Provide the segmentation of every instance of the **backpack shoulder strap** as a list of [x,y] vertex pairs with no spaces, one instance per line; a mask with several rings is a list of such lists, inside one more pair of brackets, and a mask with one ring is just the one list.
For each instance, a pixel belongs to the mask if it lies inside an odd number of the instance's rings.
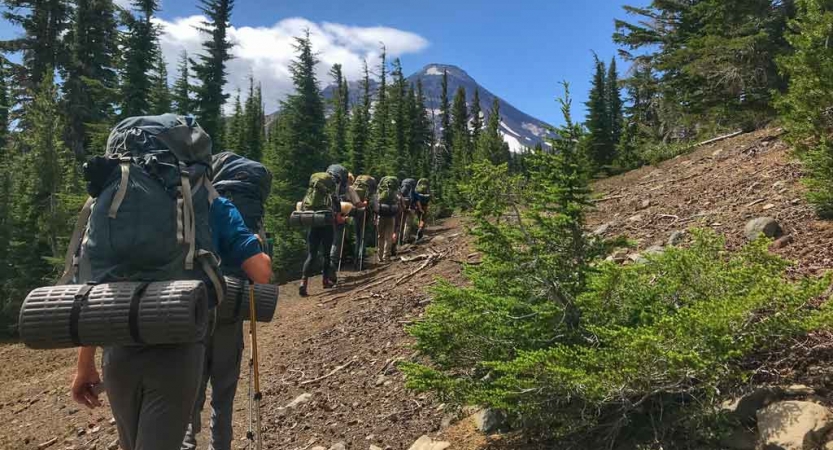
[[91,196],[86,201],[78,215],[75,225],[73,233],[70,239],[64,262],[64,270],[56,285],[64,285],[69,283],[73,279],[77,272],[78,262],[77,256],[86,227],[90,217],[94,200]]
[[120,161],[121,178],[119,187],[111,203],[108,215],[111,219],[115,219],[117,216],[118,210],[123,202],[127,192],[130,170],[130,166],[133,161],[129,158],[121,158]]

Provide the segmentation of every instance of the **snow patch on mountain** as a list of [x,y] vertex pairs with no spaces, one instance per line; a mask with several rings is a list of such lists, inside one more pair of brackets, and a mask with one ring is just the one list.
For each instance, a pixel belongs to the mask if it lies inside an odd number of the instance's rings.
[[515,137],[511,135],[506,133],[502,133],[503,139],[508,145],[511,152],[516,153],[522,153],[527,146],[522,145],[520,141]]
[[434,66],[429,66],[425,71],[425,75],[436,76],[441,76],[443,75],[443,71],[441,71],[438,67]]

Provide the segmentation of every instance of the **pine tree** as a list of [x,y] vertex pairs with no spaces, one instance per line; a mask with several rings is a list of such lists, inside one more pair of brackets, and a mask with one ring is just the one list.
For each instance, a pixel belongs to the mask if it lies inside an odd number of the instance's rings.
[[243,113],[243,131],[239,143],[238,151],[244,151],[246,157],[257,161],[261,160],[263,152],[264,131],[262,98],[260,86],[255,88],[254,81],[254,77],[250,74],[248,95]]
[[460,86],[455,95],[452,106],[451,117],[451,124],[453,140],[452,145],[453,176],[455,180],[459,181],[467,179],[468,167],[472,160],[472,154],[471,139],[468,126],[469,122],[469,117],[466,99],[466,92],[464,87]]
[[334,64],[330,72],[335,88],[331,101],[331,114],[328,123],[328,139],[330,147],[330,160],[334,162],[343,163],[347,161],[347,132],[349,116],[349,105],[346,100],[349,96],[347,83],[342,74],[342,66],[339,64]]
[[168,78],[167,65],[161,52],[158,52],[156,60],[152,80],[153,84],[150,93],[151,114],[162,114],[172,112],[172,96],[168,82]]
[[87,154],[86,149],[93,148],[93,140],[101,142],[115,113],[114,108],[118,90],[118,76],[116,69],[118,49],[117,44],[118,32],[114,6],[111,0],[76,0],[76,4],[71,28],[65,37],[68,53],[66,63],[62,71],[64,97],[62,101],[66,127],[63,139],[79,160]]
[[607,99],[607,76],[604,63],[596,57],[595,62],[595,70],[588,101],[586,105],[588,110],[587,127],[589,131],[586,143],[592,163],[597,171],[612,161],[614,148],[611,136],[610,112]]
[[434,122],[428,115],[425,96],[421,79],[417,79],[417,83],[414,114],[415,118],[413,121],[413,144],[415,148],[414,160],[417,165],[421,177],[428,177],[432,173],[431,168],[431,161],[434,148]]
[[178,66],[178,76],[173,86],[172,93],[172,100],[175,113],[179,115],[188,115],[194,111],[193,100],[191,96],[192,89],[190,83],[190,77],[189,60],[187,52],[184,49],[181,54]]
[[390,119],[390,113],[387,94],[387,72],[386,51],[384,46],[382,46],[380,59],[379,72],[380,79],[378,87],[376,103],[372,118],[370,151],[365,162],[367,171],[379,177],[390,174],[389,162],[385,160],[389,137],[388,126]]
[[3,160],[8,153],[7,147],[9,134],[10,118],[10,102],[9,91],[7,83],[7,73],[3,58],[0,58],[0,160]]
[[233,113],[227,122],[228,128],[225,133],[225,138],[226,148],[244,157],[249,157],[247,146],[245,144],[246,138],[245,121],[244,112],[241,103],[241,94],[238,88],[235,98]]
[[121,82],[122,91],[120,95],[122,100],[121,111],[122,117],[145,115],[149,114],[151,110],[150,95],[153,85],[153,80],[148,75],[153,69],[159,50],[156,44],[158,40],[158,28],[152,21],[153,15],[158,9],[158,0],[134,0],[132,4],[138,15],[128,14],[122,15],[127,28],[124,43]]
[[[451,125],[451,110],[448,92],[448,74],[445,68],[442,75],[441,88],[440,109],[441,119],[441,144],[447,154],[450,155],[453,143],[453,133]],[[450,167],[451,158],[449,156],[441,167]]]
[[477,156],[475,158],[477,162],[487,160],[496,165],[510,162],[510,157],[511,153],[508,145],[503,138],[500,129],[500,104],[498,99],[494,99],[493,103],[486,125],[477,142]]
[[62,35],[68,29],[70,10],[67,0],[1,0],[7,9],[2,15],[11,25],[21,27],[24,33],[22,37],[0,42],[0,51],[13,53],[22,52],[22,64],[13,66],[16,84],[22,91],[16,94],[20,100],[29,99],[33,93],[39,89],[43,80],[52,77],[51,71],[61,67],[66,53]]
[[389,111],[391,115],[391,122],[389,144],[385,157],[386,167],[386,173],[392,173],[403,179],[411,176],[408,159],[409,149],[407,143],[408,130],[409,126],[407,110],[407,86],[399,58],[393,61],[393,69],[391,73],[392,82],[390,86],[389,101]]
[[223,149],[223,130],[222,109],[228,98],[224,91],[224,87],[226,83],[226,64],[231,58],[230,50],[232,46],[227,36],[234,0],[200,0],[200,9],[207,18],[199,30],[210,36],[202,45],[204,53],[200,54],[197,61],[192,61],[192,65],[195,76],[201,83],[195,89],[196,96],[195,108],[201,126],[212,137],[215,147]]
[[479,88],[476,88],[473,97],[471,111],[471,137],[472,145],[476,146],[479,141],[479,139],[483,126],[483,122],[480,101]]
[[616,65],[616,57],[611,59],[606,78],[606,105],[608,109],[608,121],[610,129],[610,137],[611,148],[610,164],[616,157],[616,144],[620,142],[623,130],[623,104],[620,91],[619,78]]
[[362,92],[361,102],[353,108],[350,127],[349,158],[349,165],[356,175],[369,173],[365,157],[367,153],[370,136],[370,115],[371,99],[369,70],[366,61],[364,61],[363,72],[363,77],[360,85]]

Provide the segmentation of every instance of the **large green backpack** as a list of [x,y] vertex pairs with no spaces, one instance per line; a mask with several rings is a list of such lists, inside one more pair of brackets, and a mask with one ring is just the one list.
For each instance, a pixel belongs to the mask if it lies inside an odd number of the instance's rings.
[[79,216],[67,253],[66,266],[61,282],[102,283],[117,281],[134,281],[203,280],[214,297],[209,300],[220,302],[224,297],[224,287],[211,235],[210,222],[210,206],[218,195],[210,181],[212,140],[193,118],[166,114],[159,116],[134,117],[123,120],[111,131],[104,156],[93,157],[83,168],[90,198]]
[[387,176],[381,179],[378,194],[378,199],[380,204],[389,205],[397,204],[397,195],[400,185],[399,179],[393,176]]
[[417,183],[416,188],[416,192],[421,195],[426,196],[426,195],[430,195],[430,183],[428,179],[424,178],[421,178]]
[[367,175],[359,175],[355,180],[353,186],[354,189],[362,201],[367,201],[375,192],[377,188],[377,184],[375,179],[371,176]]
[[308,189],[301,206],[302,211],[320,211],[332,209],[332,196],[336,191],[336,185],[334,179],[329,173],[323,172],[313,174],[310,178]]

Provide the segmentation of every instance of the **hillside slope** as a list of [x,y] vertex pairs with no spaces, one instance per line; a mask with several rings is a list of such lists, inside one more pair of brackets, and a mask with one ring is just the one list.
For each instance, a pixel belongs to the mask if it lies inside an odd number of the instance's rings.
[[[430,298],[426,291],[438,277],[462,284],[461,266],[472,254],[459,219],[451,219],[429,229],[430,242],[405,250],[404,261],[358,274],[347,274],[339,291],[325,293],[320,290],[320,280],[314,280],[311,298],[299,299],[295,285],[283,286],[276,322],[259,327],[264,407],[265,449],[306,450],[341,442],[349,449],[367,450],[371,444],[381,448],[406,449],[421,435],[428,434],[450,441],[453,449],[525,449],[527,444],[506,438],[488,440],[476,432],[468,419],[444,429],[454,414],[431,395],[416,395],[404,389],[404,379],[395,366],[396,360],[413,358],[412,342],[402,327],[419,318]],[[780,130],[763,130],[697,149],[688,155],[595,183],[597,209],[589,214],[588,230],[607,223],[607,236],[624,234],[638,241],[637,251],[666,242],[672,232],[693,227],[711,228],[727,236],[730,247],[742,245],[746,220],[764,215],[778,219],[793,242],[774,251],[796,262],[792,270],[796,274],[818,274],[833,267],[833,224],[817,220],[802,197],[799,166],[789,158],[787,146],[778,139]],[[37,449],[40,444],[52,442],[46,449],[106,449],[116,437],[108,410],[85,411],[72,404],[67,393],[74,356],[73,350],[37,352],[15,345],[3,345],[0,354],[0,449]],[[833,380],[829,362],[833,356],[829,337],[815,337],[813,345],[802,345],[801,350],[787,349],[765,374],[767,381],[818,384]],[[244,394],[237,397],[236,435],[245,436],[246,404]],[[304,393],[312,396],[296,408],[283,408]],[[245,394],[247,372],[244,367],[240,388]],[[236,441],[236,448],[244,448],[244,441]]]

